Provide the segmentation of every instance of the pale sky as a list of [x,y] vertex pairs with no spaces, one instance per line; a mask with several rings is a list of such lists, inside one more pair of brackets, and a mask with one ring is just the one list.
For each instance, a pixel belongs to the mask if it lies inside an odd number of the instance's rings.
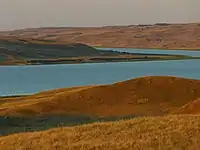
[[7,30],[25,28],[45,27],[66,26],[93,26],[116,25],[122,25],[145,24],[149,24],[161,22],[175,23],[194,22],[200,22],[200,0],[0,0],[0,30]]

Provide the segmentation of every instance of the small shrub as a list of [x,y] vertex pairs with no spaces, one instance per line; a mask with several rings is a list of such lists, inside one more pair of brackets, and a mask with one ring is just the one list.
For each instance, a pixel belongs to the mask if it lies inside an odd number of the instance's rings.
[[144,104],[148,103],[149,100],[147,98],[143,98],[143,99],[136,100],[138,101],[135,103],[140,104]]

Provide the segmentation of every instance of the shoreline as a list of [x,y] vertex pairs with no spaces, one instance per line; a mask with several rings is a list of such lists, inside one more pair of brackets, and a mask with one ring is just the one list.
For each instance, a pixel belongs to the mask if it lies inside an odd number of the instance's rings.
[[56,60],[38,60],[27,62],[20,64],[11,63],[7,64],[0,64],[0,66],[28,66],[45,65],[54,65],[71,64],[80,64],[97,63],[109,63],[126,62],[131,62],[148,61],[161,61],[178,60],[185,60],[200,59],[200,57],[194,57],[179,55],[168,55],[162,56],[164,55],[158,55],[153,57],[144,55],[144,57],[142,58],[131,58],[133,57],[127,58],[120,58],[115,57],[114,59],[112,58],[107,58],[111,60],[107,60],[103,58],[98,58],[95,60],[87,59],[89,60],[80,59],[82,60],[75,59],[69,60],[71,59],[65,60],[60,60],[62,61]]
[[147,48],[143,47],[145,48],[139,47],[105,47],[91,46],[97,49],[101,49],[102,47],[102,49],[106,48],[107,49],[112,49],[110,50],[115,49],[130,49],[145,50],[159,50],[157,51],[161,50],[165,50],[174,51],[172,50],[177,51],[175,50],[180,51],[200,51],[200,48],[195,49],[193,48]]

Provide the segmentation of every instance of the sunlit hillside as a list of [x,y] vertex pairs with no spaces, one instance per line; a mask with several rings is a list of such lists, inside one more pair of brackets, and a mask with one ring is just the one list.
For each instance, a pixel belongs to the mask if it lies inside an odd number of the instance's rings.
[[107,123],[96,123],[92,124],[73,127],[69,127],[52,129],[47,131],[12,135],[4,137],[0,137],[0,149],[5,150],[17,150],[15,149],[25,150],[29,149],[34,150],[69,150],[67,149],[76,150],[92,150],[96,149],[101,150],[127,150],[156,149],[160,150],[167,149],[175,149],[179,150],[186,149],[197,150],[200,146],[200,116],[167,116],[165,117],[155,117],[139,118],[131,120],[126,121],[122,121]]

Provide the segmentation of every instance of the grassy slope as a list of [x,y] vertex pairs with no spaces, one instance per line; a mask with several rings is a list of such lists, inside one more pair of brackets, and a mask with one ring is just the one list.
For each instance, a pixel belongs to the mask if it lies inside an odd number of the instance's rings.
[[107,123],[95,123],[93,124],[74,127],[57,128],[42,132],[38,132],[21,134],[17,134],[4,137],[0,137],[0,149],[5,150],[15,150],[16,148],[21,150],[32,149],[54,150],[73,149],[73,150],[77,149],[88,150],[97,149],[101,150],[105,149],[109,150],[118,149],[122,150],[127,149],[137,149],[135,150],[144,149],[156,149],[160,150],[167,149],[175,149],[179,150],[186,149],[190,149],[192,150],[199,149],[200,145],[200,116],[167,116],[165,117],[155,117],[139,118],[132,120],[115,122]]
[[53,91],[49,91],[29,96],[18,98],[2,98],[3,102],[0,106],[0,115],[17,115],[21,116],[55,114],[81,114],[99,116],[109,116],[132,115],[158,115],[167,114],[175,111],[186,104],[195,100],[200,97],[200,80],[194,80],[172,77],[144,77],[109,85],[78,87],[67,89],[58,89]]
[[[22,149],[41,149],[45,150],[64,149],[131,149],[189,149],[198,149],[200,141],[200,132],[199,128],[200,124],[200,116],[175,116],[151,117],[149,116],[175,114],[199,114],[199,110],[200,84],[200,80],[194,80],[172,77],[142,77],[135,79],[108,85],[94,86],[76,87],[46,91],[33,95],[22,97],[10,97],[0,99],[0,149],[7,150]],[[110,123],[97,123],[73,127],[68,127],[56,128],[60,126],[71,126],[100,121],[112,121],[116,121]],[[124,121],[117,121],[122,116],[128,116],[126,118],[145,115],[150,117],[138,117],[132,120]],[[20,133],[18,132],[39,131],[31,133]]]
[[[53,64],[76,63],[80,63],[101,62],[105,62],[128,61],[134,61],[138,59],[141,60],[148,60],[183,59],[188,59],[191,57],[183,56],[167,55],[139,54],[135,54],[123,53],[112,51],[106,51],[98,50],[92,47],[88,46],[84,44],[76,43],[77,44],[69,43],[64,43],[66,44],[60,43],[50,42],[47,40],[37,40],[29,39],[9,38],[1,37],[0,40],[0,65],[23,64]],[[1,57],[7,58],[4,60],[2,60]]]
[[29,29],[5,32],[1,35],[26,38],[30,38],[51,40],[62,43],[69,42],[75,42],[82,43],[93,46],[104,47],[119,47],[126,48],[124,47],[131,48],[129,47],[138,48],[147,48],[170,49],[189,49],[200,50],[200,24],[196,23],[197,24],[163,24],[151,25],[141,26],[143,25],[135,26],[116,26],[89,28],[51,28]]
[[26,39],[27,40],[9,39],[1,39],[0,42],[0,46],[2,47],[0,53],[7,55],[11,55],[13,57],[17,59],[46,59],[61,58],[72,57],[91,56],[114,55],[115,56],[120,54],[121,53],[114,52],[110,52],[110,51],[102,53],[102,51],[96,50],[96,49],[86,45],[78,43],[57,44],[54,43],[44,42],[43,43],[32,40]]

